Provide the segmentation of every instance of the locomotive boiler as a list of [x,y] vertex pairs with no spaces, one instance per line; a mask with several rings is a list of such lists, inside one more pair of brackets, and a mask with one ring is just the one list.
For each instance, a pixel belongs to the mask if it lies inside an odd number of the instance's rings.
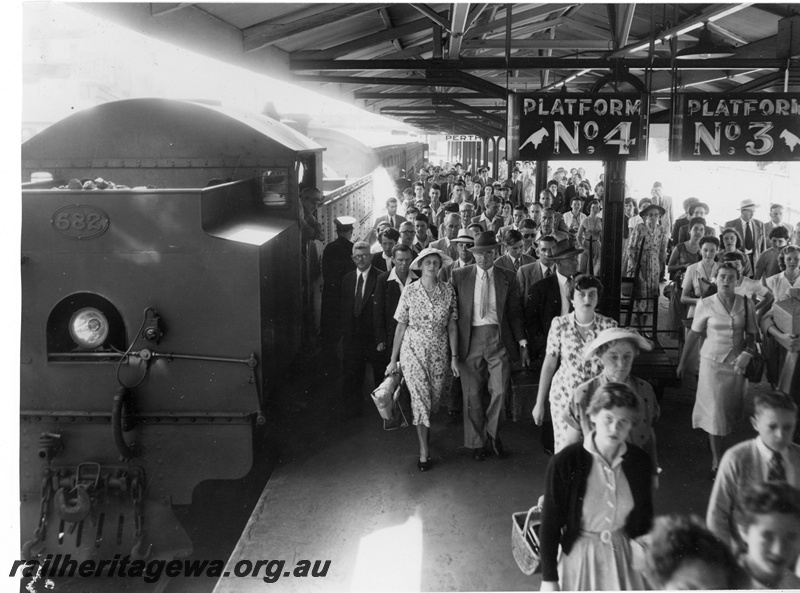
[[255,433],[264,421],[271,387],[298,352],[310,328],[303,328],[303,310],[312,300],[298,219],[302,212],[298,194],[303,186],[321,186],[321,147],[275,120],[197,103],[155,99],[135,99],[110,103],[76,113],[22,144],[22,281],[20,459],[22,551],[27,560],[68,553],[76,560],[114,557],[170,559],[189,555],[193,545],[174,514],[173,506],[190,504],[194,488],[203,480],[241,478],[251,468]]

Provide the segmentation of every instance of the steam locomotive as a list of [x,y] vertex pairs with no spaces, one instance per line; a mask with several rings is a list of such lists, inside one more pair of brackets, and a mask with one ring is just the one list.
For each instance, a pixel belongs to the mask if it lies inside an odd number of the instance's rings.
[[55,124],[22,144],[22,286],[20,452],[22,551],[25,560],[68,552],[75,561],[129,555],[134,559],[174,559],[191,554],[192,543],[172,507],[191,503],[194,488],[203,480],[240,478],[250,470],[259,426],[263,426],[271,388],[314,330],[303,310],[313,305],[315,291],[300,230],[300,188],[322,186],[322,147],[272,118],[197,103],[156,99],[131,99],[89,108]]

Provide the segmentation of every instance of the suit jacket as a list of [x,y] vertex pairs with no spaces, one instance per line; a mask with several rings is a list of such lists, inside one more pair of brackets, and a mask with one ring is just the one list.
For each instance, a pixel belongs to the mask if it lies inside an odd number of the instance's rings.
[[439,272],[438,277],[440,281],[449,282],[452,276],[453,270],[463,268],[469,266],[474,265],[474,260],[468,264],[464,264],[460,259],[456,258],[453,262],[442,267]]
[[[517,273],[517,282],[520,292],[520,296],[523,307],[527,307],[527,300],[532,286],[540,280],[544,279],[544,273],[539,261],[536,260],[532,263],[528,263],[521,266]],[[551,273],[555,274],[555,269],[553,268]]]
[[[770,234],[772,230],[775,226],[775,225],[771,220],[764,223],[764,231],[765,239],[768,243]],[[789,232],[790,240],[794,229],[790,223],[781,222],[780,226],[784,226]]]
[[323,287],[321,309],[321,322],[323,334],[328,333],[331,338],[340,337],[341,325],[340,319],[341,313],[342,278],[350,271],[356,269],[352,257],[352,242],[342,237],[338,237],[324,247],[321,264],[323,279]]
[[377,269],[381,272],[387,272],[387,265],[386,261],[383,256],[383,251],[381,250],[380,252],[373,254],[372,258],[371,265]]
[[[494,262],[495,266],[504,268],[510,271],[516,275],[518,270],[514,268],[513,259],[507,254],[497,258]],[[524,254],[520,256],[520,268],[524,265],[534,263],[536,260],[530,256]]]
[[374,300],[374,293],[376,288],[379,271],[373,267],[368,270],[360,311],[355,312],[355,294],[357,279],[356,280],[357,270],[352,271],[345,275],[342,282],[342,306],[341,310],[342,332],[345,340],[356,338],[374,340],[374,316],[373,312]]
[[497,214],[491,222],[491,225],[487,225],[485,220],[482,214],[472,218],[471,223],[477,223],[481,225],[484,231],[491,231],[497,233],[504,225],[504,221],[503,217]]
[[[753,218],[751,221],[753,226],[754,240],[753,261],[757,260],[758,256],[766,249],[766,237],[764,229],[764,223]],[[744,224],[741,218],[737,218],[736,220],[725,222],[725,228],[730,227],[736,229],[740,236],[742,241],[742,250],[745,250],[744,244],[745,236]]]
[[[514,274],[502,268],[494,267],[493,276],[498,318],[500,325],[501,338],[511,360],[515,362],[519,360],[519,342],[525,337],[516,281]],[[474,301],[474,294],[478,268],[475,264],[453,270],[450,282],[455,289],[458,305],[458,355],[461,360],[466,359],[469,349],[472,325],[472,313]]]
[[544,278],[531,286],[524,310],[525,327],[531,351],[531,356],[543,354],[546,346],[548,333],[553,319],[561,314],[561,295],[556,274],[546,278]]
[[[388,279],[392,272],[384,272],[378,276],[373,299],[373,314],[376,345],[382,342],[387,344],[387,353],[390,354],[397,323],[394,317],[402,291],[398,283],[393,279]],[[412,276],[411,282],[417,281],[416,277]]]
[[445,238],[434,241],[429,244],[428,246],[442,251],[454,260],[458,259],[458,253],[457,248],[455,243],[451,243],[445,236]]
[[[374,224],[373,229],[377,229],[378,225],[382,222],[387,221],[391,223],[389,214],[377,217]],[[405,217],[399,214],[396,214],[395,217],[396,226],[392,226],[392,228],[398,229],[402,223],[406,221]]]

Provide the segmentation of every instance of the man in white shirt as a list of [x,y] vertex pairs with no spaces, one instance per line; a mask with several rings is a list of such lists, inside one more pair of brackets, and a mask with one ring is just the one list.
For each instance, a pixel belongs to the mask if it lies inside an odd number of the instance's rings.
[[764,228],[765,235],[768,239],[772,229],[778,226],[784,226],[788,231],[790,236],[793,229],[791,224],[782,222],[782,220],[784,209],[781,204],[772,204],[769,211],[770,221],[765,223]]
[[406,286],[418,279],[417,274],[408,268],[415,257],[409,246],[398,244],[392,250],[393,265],[391,271],[378,276],[375,292],[374,314],[375,324],[375,340],[377,344],[377,351],[385,353],[385,367],[388,363],[392,348],[395,331],[397,324],[394,315],[401,295]]
[[[480,233],[471,249],[476,261],[475,265],[454,270],[451,280],[458,302],[458,352],[452,355],[458,359],[462,378],[464,409],[464,441],[476,461],[484,461],[487,445],[500,458],[504,457],[505,451],[499,436],[499,422],[502,415],[505,395],[510,388],[511,360],[521,359],[522,365],[528,367],[529,361],[515,276],[512,272],[493,266],[498,245],[494,231]],[[487,385],[490,396],[488,407],[482,404],[483,385]]]

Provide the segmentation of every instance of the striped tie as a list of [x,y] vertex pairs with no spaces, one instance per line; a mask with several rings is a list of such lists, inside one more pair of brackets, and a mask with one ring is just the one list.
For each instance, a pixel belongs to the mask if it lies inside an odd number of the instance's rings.
[[774,452],[769,463],[767,480],[769,481],[786,482],[786,474],[782,456],[778,452]]
[[489,280],[489,276],[487,271],[483,271],[483,282],[481,294],[481,298],[480,315],[482,319],[485,319],[488,313],[490,294]]

